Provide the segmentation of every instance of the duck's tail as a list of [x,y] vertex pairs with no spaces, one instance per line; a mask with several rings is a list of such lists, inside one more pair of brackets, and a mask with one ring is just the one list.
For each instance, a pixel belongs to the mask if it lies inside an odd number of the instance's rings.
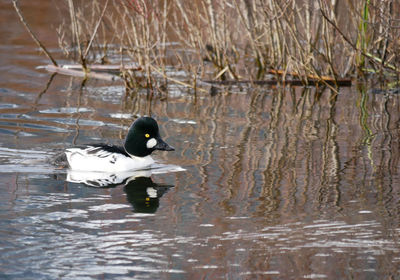
[[67,158],[65,152],[61,152],[55,155],[55,156],[50,158],[49,160],[51,164],[55,166],[59,169],[68,168],[69,165],[68,164]]

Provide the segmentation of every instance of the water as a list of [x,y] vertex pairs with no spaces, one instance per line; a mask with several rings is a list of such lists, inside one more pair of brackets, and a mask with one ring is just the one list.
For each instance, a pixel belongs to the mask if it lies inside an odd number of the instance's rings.
[[[319,96],[315,89],[265,87],[234,89],[211,96],[205,93],[196,95],[182,87],[170,85],[168,100],[156,95],[150,102],[144,94],[126,97],[122,85],[91,80],[82,87],[80,80],[57,75],[51,79],[49,74],[34,67],[49,63],[39,53],[17,21],[8,2],[2,1],[2,32],[0,86],[0,278],[11,279],[318,279],[398,279],[400,272],[400,222],[399,201],[400,195],[399,94],[385,94],[354,87],[341,89],[338,94],[326,90]],[[137,116],[149,113],[159,121],[163,138],[176,148],[176,152],[156,152],[154,158],[168,167],[114,178],[100,176],[96,184],[89,186],[83,182],[95,182],[88,174],[73,174],[54,168],[47,160],[67,147],[88,142],[119,143],[124,137],[130,124]],[[34,25],[51,47],[53,37],[46,33],[48,25],[38,21]],[[115,183],[107,188],[99,188],[99,181]],[[31,6],[31,18],[38,10]],[[176,165],[187,170],[178,172]]]

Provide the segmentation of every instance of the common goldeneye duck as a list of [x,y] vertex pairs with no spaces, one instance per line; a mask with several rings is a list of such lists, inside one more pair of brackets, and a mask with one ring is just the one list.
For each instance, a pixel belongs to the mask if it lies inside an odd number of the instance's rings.
[[157,122],[152,117],[141,117],[132,124],[125,139],[124,146],[117,146],[101,144],[94,144],[70,148],[65,151],[66,158],[70,169],[84,171],[113,172],[119,172],[131,170],[138,170],[150,167],[154,162],[150,155],[155,150],[173,151],[175,149],[163,141],[160,135]]

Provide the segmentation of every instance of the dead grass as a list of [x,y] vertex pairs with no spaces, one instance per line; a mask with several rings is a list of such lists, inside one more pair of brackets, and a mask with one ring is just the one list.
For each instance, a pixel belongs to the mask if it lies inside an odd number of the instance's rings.
[[397,79],[400,69],[400,17],[397,12],[400,8],[400,1],[390,0],[329,1],[325,0],[241,0],[214,1],[154,0],[103,0],[83,1],[65,0],[58,5],[69,11],[58,30],[60,46],[68,57],[85,66],[90,63],[118,63],[122,65],[133,62],[142,66],[143,73],[124,71],[122,75],[128,88],[141,87],[151,88],[175,79],[167,69],[184,70],[187,74],[183,82],[197,89],[199,80],[271,80],[271,73],[279,79],[298,78],[305,84],[311,79],[327,80],[354,77],[367,73],[386,79]]

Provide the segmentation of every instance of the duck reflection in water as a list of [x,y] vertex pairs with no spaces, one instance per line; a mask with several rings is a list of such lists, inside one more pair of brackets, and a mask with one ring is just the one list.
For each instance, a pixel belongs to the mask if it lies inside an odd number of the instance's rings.
[[128,183],[124,188],[125,194],[126,192],[128,202],[133,206],[133,211],[139,213],[155,213],[159,206],[159,199],[171,188],[175,186],[171,185],[163,185],[154,183],[150,177],[138,177]]
[[159,199],[171,188],[175,186],[173,185],[160,184],[153,182],[150,176],[153,174],[182,171],[185,170],[178,166],[163,166],[165,167],[153,170],[136,171],[117,173],[87,172],[68,170],[66,181],[74,183],[81,183],[91,187],[102,188],[112,188],[120,186],[123,186],[124,192],[126,193],[128,202],[132,205],[134,212],[141,213],[155,213],[159,206]]

